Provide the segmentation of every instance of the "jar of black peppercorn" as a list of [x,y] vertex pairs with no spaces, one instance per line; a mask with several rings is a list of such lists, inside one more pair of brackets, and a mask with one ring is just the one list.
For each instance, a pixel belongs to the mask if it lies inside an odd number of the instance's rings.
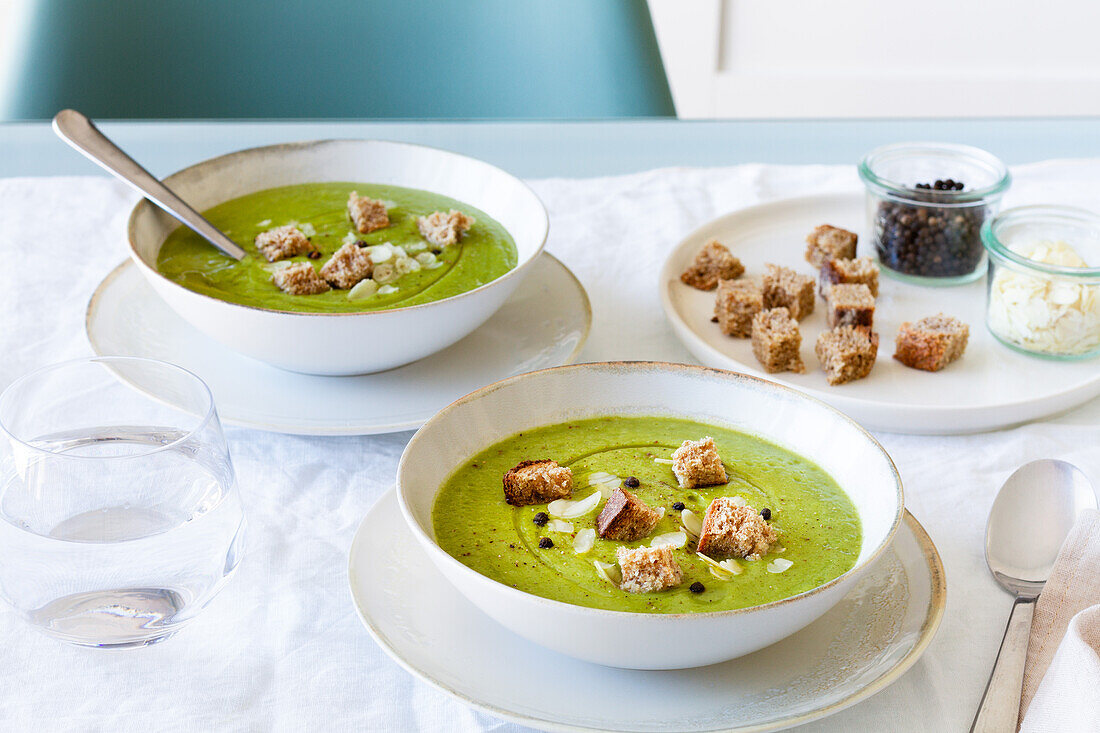
[[995,213],[1011,180],[1005,164],[992,155],[975,147],[938,143],[902,143],[880,147],[867,154],[860,163],[859,172],[867,191],[868,231],[883,272],[899,279],[925,285],[954,285],[978,280],[985,272],[986,256],[980,234],[983,222]]

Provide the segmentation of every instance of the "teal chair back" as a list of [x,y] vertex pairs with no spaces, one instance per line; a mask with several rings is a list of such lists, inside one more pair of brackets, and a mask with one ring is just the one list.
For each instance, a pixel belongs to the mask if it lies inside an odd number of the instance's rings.
[[32,3],[7,112],[9,119],[45,119],[67,106],[101,118],[589,118],[675,115],[646,0],[147,0],[23,0]]

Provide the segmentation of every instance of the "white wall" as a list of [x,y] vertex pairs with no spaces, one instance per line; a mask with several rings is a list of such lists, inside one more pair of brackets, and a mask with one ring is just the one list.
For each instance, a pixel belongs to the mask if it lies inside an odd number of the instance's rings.
[[1100,114],[1100,3],[1090,0],[925,0],[919,3],[876,0],[649,0],[680,117],[924,117],[1070,115]]

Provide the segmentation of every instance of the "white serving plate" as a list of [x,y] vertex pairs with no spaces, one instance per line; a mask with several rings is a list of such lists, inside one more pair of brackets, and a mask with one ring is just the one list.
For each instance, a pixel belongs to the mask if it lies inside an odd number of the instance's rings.
[[[871,429],[906,433],[945,434],[985,431],[1025,422],[1069,409],[1100,395],[1100,360],[1069,362],[1051,361],[1018,353],[998,343],[985,326],[985,280],[958,287],[923,287],[902,283],[882,273],[874,325],[881,338],[876,367],[866,379],[830,388],[813,350],[816,338],[825,328],[823,301],[818,297],[814,313],[801,323],[802,355],[808,373],[766,374],[752,355],[750,340],[726,337],[712,321],[714,293],[700,291],[683,284],[678,277],[697,252],[712,237],[726,245],[746,265],[746,276],[760,276],[767,261],[789,267],[803,274],[817,276],[804,256],[806,234],[819,224],[829,223],[860,233],[859,255],[873,255],[866,228],[864,194],[853,192],[782,200],[737,211],[713,220],[688,235],[671,253],[660,273],[659,286],[664,312],[678,337],[701,363],[769,378],[823,399]],[[895,335],[901,323],[940,312],[960,318],[970,326],[970,341],[964,357],[937,374],[911,369],[892,359]]]
[[352,377],[326,377],[287,372],[247,357],[211,339],[178,316],[153,291],[131,261],[121,264],[103,280],[89,301],[85,329],[95,354],[151,357],[178,364],[196,373],[210,386],[223,422],[280,433],[324,435],[358,435],[415,429],[438,410],[464,394],[493,381],[530,370],[570,363],[577,357],[587,337],[591,321],[590,303],[580,282],[557,260],[545,252],[533,265],[517,292],[483,325],[456,345],[415,363],[386,372]]
[[512,270],[479,287],[435,302],[373,311],[337,313],[292,312],[236,304],[192,291],[160,274],[156,267],[158,253],[167,237],[180,223],[145,198],[133,208],[126,231],[132,258],[158,295],[189,323],[221,343],[248,356],[291,371],[334,376],[366,374],[402,366],[435,353],[460,340],[484,323],[511,295],[544,247],[549,225],[546,209],[528,185],[497,167],[476,159],[427,146],[379,140],[325,140],[255,147],[206,160],[166,177],[165,183],[199,211],[250,193],[278,186],[315,182],[346,181],[402,186],[448,196],[483,211],[507,229],[516,244],[517,264]]
[[444,579],[425,555],[402,520],[394,491],[388,492],[369,511],[352,542],[349,563],[349,582],[358,613],[375,640],[395,661],[417,677],[461,701],[499,717],[544,730],[725,731],[773,731],[819,719],[864,700],[894,682],[915,663],[931,641],[943,615],[946,589],[942,564],[932,541],[908,512],[891,546],[847,595],[827,614],[795,635],[747,657],[706,668],[659,672],[614,669],[582,662],[546,650],[505,630],[479,611]]

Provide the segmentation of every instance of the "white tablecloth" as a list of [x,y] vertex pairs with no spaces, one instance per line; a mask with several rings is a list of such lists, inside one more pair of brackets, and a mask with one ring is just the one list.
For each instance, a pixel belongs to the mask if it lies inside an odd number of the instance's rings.
[[[376,646],[352,610],[346,579],[347,552],[355,529],[367,509],[391,484],[399,455],[410,433],[358,438],[303,438],[228,428],[228,436],[250,522],[248,552],[235,579],[203,615],[172,640],[143,650],[111,653],[68,647],[31,631],[9,611],[0,612],[0,730],[159,730],[518,730],[414,680]],[[1100,482],[1100,400],[1051,420],[996,433],[958,437],[880,436],[905,478],[908,507],[926,527],[942,552],[949,586],[946,618],[931,648],[904,678],[868,701],[803,729],[807,731],[954,731],[967,729],[997,650],[1011,601],[990,578],[983,559],[984,522],[997,487],[1021,462],[1047,456],[1071,460]],[[686,232],[721,213],[768,199],[858,187],[851,167],[781,167],[748,165],[721,169],[664,169],[616,178],[534,181],[552,216],[549,250],[574,269],[591,296],[596,320],[581,360],[638,359],[692,361],[663,320],[654,283],[665,254]],[[125,256],[121,232],[133,194],[105,178],[0,180],[0,387],[34,367],[90,353],[83,331],[84,306],[98,281]],[[1100,161],[1074,161],[1021,167],[1005,203],[1072,202],[1100,209]]]

